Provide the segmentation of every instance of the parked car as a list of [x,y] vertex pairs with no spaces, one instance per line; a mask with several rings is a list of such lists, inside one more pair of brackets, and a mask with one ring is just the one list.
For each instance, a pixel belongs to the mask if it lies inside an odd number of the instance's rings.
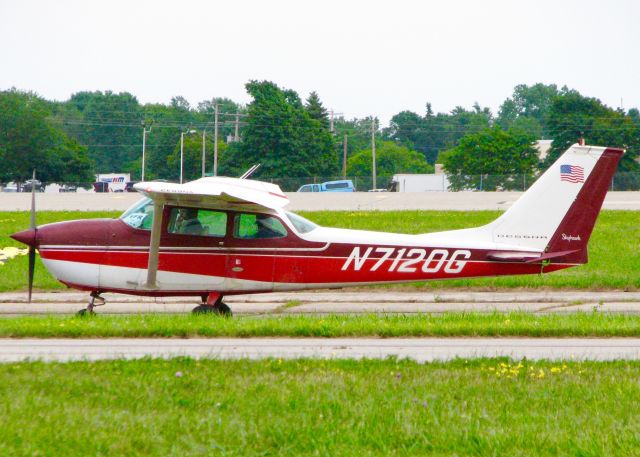
[[31,192],[33,187],[37,192],[43,192],[44,188],[39,180],[35,179],[30,179],[25,182],[21,187],[20,191],[23,192]]
[[16,184],[12,182],[11,182],[2,188],[3,193],[4,192],[17,192],[18,190],[18,188]]
[[338,180],[336,181],[331,181],[318,184],[307,184],[300,187],[296,192],[355,192],[355,188],[351,180]]
[[63,193],[70,192],[77,192],[77,186],[75,185],[68,185],[64,184],[59,188],[59,192],[65,192]]

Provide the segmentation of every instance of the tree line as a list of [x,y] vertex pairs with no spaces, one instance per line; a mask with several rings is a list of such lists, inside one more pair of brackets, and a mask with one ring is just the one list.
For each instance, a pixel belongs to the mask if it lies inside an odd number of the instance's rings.
[[[640,114],[636,108],[626,110],[609,108],[595,98],[588,97],[568,88],[541,84],[516,86],[512,95],[503,102],[496,115],[476,103],[471,109],[458,106],[448,113],[434,113],[430,103],[426,103],[424,114],[404,111],[393,116],[388,126],[382,127],[375,118],[346,119],[342,116],[332,119],[315,91],[304,100],[295,91],[283,88],[270,81],[250,81],[245,86],[252,100],[246,107],[227,98],[214,98],[192,106],[182,97],[174,97],[169,104],[141,104],[133,94],[95,91],[74,93],[67,101],[50,101],[31,93],[12,89],[0,92],[0,164],[0,182],[27,180],[35,167],[42,181],[75,182],[92,182],[95,173],[129,172],[136,181],[140,179],[143,128],[146,132],[145,179],[178,180],[181,136],[184,141],[184,178],[190,180],[201,176],[202,152],[206,151],[206,173],[213,174],[214,120],[217,109],[218,127],[218,175],[237,176],[256,163],[262,164],[255,177],[262,179],[302,177],[336,177],[342,174],[344,149],[348,158],[346,173],[350,176],[369,176],[371,172],[371,136],[375,138],[379,188],[394,173],[430,173],[436,162],[442,163],[455,189],[475,188],[483,175],[505,175],[488,186],[509,188],[511,175],[534,176],[579,138],[585,138],[587,143],[626,148],[627,152],[619,168],[620,172],[639,173],[638,155],[640,151]],[[553,140],[551,151],[544,162],[539,161],[532,142],[542,138]]]

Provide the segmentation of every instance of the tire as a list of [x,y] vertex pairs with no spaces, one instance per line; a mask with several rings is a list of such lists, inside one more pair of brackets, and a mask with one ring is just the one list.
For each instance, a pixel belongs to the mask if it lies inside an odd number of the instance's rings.
[[213,306],[214,305],[200,305],[194,308],[192,311],[193,314],[216,314],[222,316],[228,317],[232,316],[232,312],[229,306],[222,302],[217,305]]

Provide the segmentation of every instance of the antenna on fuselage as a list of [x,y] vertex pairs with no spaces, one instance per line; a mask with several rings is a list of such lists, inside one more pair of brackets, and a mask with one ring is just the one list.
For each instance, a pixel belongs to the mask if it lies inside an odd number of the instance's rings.
[[238,178],[240,179],[246,179],[252,175],[260,166],[262,164],[255,164],[250,168],[243,174]]

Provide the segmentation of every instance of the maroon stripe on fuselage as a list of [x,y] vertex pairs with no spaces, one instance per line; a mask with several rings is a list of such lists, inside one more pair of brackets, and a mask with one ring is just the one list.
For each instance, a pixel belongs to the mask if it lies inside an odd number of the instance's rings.
[[[282,283],[315,283],[319,284],[379,282],[415,281],[501,275],[534,274],[541,272],[541,265],[521,262],[496,262],[485,260],[468,260],[459,272],[451,273],[445,271],[443,263],[439,271],[425,273],[422,269],[435,269],[438,264],[438,260],[413,264],[413,271],[398,271],[398,265],[392,272],[393,258],[380,263],[378,258],[374,257],[363,260],[358,270],[353,267],[353,262],[347,269],[343,270],[347,257],[283,253],[274,254],[233,252],[228,254],[243,267],[242,271],[232,273],[234,278],[245,280]],[[161,252],[159,258],[159,271],[211,276],[231,276],[228,269],[227,252]],[[43,259],[143,269],[147,269],[148,259],[148,251],[114,251],[59,249],[43,249],[40,253]],[[566,268],[572,265],[564,264],[549,264],[543,271],[548,272]],[[482,256],[472,254],[471,258]]]

